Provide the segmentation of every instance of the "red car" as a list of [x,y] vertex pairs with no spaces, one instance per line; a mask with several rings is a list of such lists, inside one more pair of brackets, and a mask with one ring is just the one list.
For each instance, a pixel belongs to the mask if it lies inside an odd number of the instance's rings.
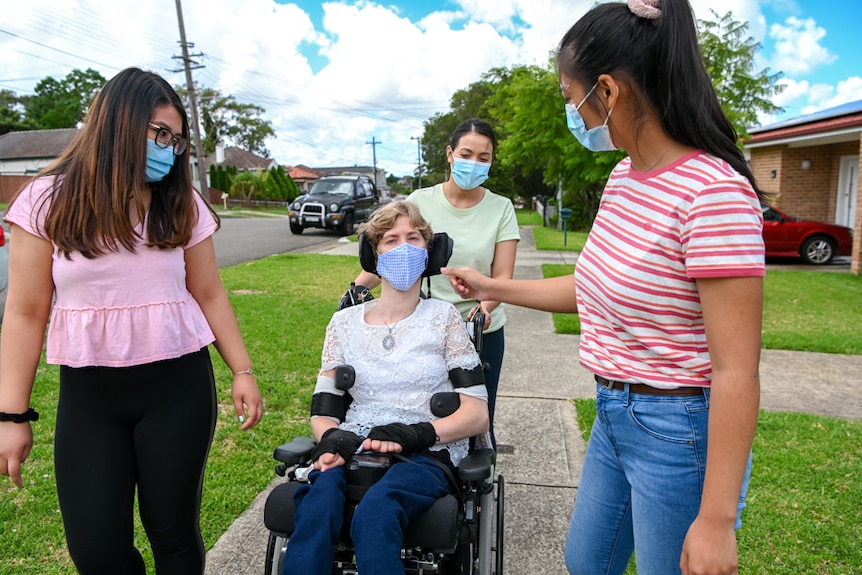
[[852,248],[852,229],[844,226],[800,219],[788,215],[773,207],[762,205],[764,222],[763,235],[765,246],[765,256],[770,257],[800,257],[806,264],[819,265],[827,264],[836,256],[850,256]]

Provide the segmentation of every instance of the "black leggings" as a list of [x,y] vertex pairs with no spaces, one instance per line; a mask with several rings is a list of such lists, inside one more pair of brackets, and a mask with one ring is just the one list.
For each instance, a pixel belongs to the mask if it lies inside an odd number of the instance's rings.
[[215,427],[216,401],[212,364],[207,348],[180,358],[127,368],[73,368],[61,366],[55,445],[55,459],[57,487],[70,555],[81,575],[145,575],[144,561],[134,545],[134,500],[136,487],[141,518],[154,554],[158,575],[184,575],[204,573],[205,551],[199,528],[200,503],[204,470]]

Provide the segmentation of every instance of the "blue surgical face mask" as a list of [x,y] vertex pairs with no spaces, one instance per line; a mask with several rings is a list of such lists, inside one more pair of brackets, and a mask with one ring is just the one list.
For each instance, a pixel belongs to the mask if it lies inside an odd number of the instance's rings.
[[471,190],[483,184],[489,178],[490,163],[469,160],[458,158],[454,158],[452,170],[452,176],[458,186],[463,190]]
[[146,167],[145,178],[147,182],[157,182],[162,180],[170,171],[174,163],[175,156],[173,152],[173,147],[161,148],[155,144],[153,140],[148,139],[147,144]]
[[565,105],[568,126],[570,130],[580,143],[589,150],[594,152],[611,151],[618,149],[613,143],[607,124],[609,120],[613,107],[609,112],[603,125],[587,130],[584,121],[579,111],[580,108],[597,87],[596,83],[590,90],[584,98],[578,105],[568,104]]
[[408,243],[404,243],[399,246],[378,255],[377,273],[398,291],[405,291],[415,284],[427,267],[428,257],[428,252],[425,248],[421,248]]

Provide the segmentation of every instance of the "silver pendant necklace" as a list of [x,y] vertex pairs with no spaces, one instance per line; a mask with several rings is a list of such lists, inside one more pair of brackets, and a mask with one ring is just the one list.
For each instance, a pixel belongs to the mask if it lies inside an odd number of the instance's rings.
[[382,341],[382,346],[387,352],[395,347],[396,343],[395,339],[393,335],[393,330],[401,320],[396,321],[392,326],[388,325],[377,307],[375,306],[375,311],[380,318],[383,322],[388,331],[388,335],[385,336]]

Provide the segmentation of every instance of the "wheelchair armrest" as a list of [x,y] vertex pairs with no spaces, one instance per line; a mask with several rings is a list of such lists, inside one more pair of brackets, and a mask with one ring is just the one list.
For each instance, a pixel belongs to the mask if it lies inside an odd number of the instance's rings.
[[277,447],[274,451],[274,457],[276,460],[289,465],[298,465],[306,462],[310,456],[316,444],[316,443],[311,437],[297,437],[288,442]]
[[458,466],[458,474],[462,481],[473,482],[483,480],[490,477],[495,456],[495,452],[491,449],[486,448],[474,450],[461,460]]

